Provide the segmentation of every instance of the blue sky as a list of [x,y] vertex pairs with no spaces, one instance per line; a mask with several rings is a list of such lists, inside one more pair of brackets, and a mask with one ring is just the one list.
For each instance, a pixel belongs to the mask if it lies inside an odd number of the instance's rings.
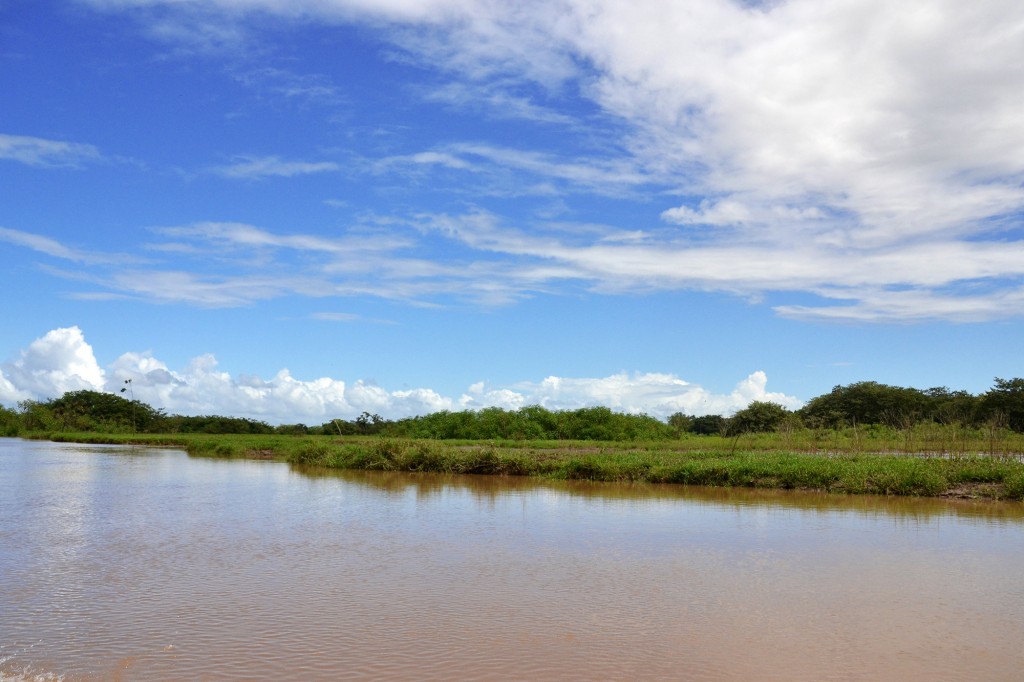
[[370,411],[391,417],[448,409],[543,404],[556,409],[596,404],[653,414],[731,412],[758,398],[796,407],[833,386],[863,380],[984,392],[996,377],[1021,377],[1024,300],[1024,6],[1014,1],[869,0],[742,2],[736,0],[499,2],[476,0],[10,0],[0,3],[0,279],[6,296],[0,335],[0,404],[48,398],[73,389],[116,390],[130,377],[137,397],[172,412],[236,414],[279,422],[316,422]]

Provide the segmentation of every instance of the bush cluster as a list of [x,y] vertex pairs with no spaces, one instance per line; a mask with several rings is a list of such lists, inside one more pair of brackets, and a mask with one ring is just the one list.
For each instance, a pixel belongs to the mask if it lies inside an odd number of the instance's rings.
[[828,393],[813,399],[795,412],[773,403],[756,401],[731,416],[674,414],[665,421],[645,414],[624,414],[602,406],[556,411],[536,405],[510,410],[494,407],[480,410],[446,411],[391,421],[367,412],[352,420],[336,419],[317,426],[291,424],[272,426],[263,421],[238,417],[169,415],[144,403],[114,394],[91,391],[74,391],[49,401],[23,401],[16,410],[0,407],[0,436],[10,436],[25,432],[188,433],[222,434],[369,435],[419,439],[651,441],[676,438],[686,434],[730,436],[748,433],[766,433],[800,428],[835,429],[875,425],[905,431],[927,423],[1024,432],[1024,378],[996,379],[993,388],[979,396],[945,388],[917,389],[891,386],[874,382],[862,382],[836,387]]

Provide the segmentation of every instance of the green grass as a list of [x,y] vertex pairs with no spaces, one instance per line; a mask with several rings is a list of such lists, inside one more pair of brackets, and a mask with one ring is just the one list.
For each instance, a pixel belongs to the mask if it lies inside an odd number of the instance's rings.
[[[970,455],[968,450],[928,448],[937,444],[935,434],[898,434],[904,445],[919,440],[923,448],[901,452],[891,447],[892,431],[862,429],[860,433],[847,432],[747,435],[734,438],[704,436],[646,443],[620,443],[581,441],[445,441],[363,437],[265,435],[129,434],[67,433],[32,435],[59,441],[94,443],[131,443],[185,448],[192,456],[277,459],[297,466],[368,470],[528,476],[559,479],[817,490],[841,493],[928,496],[949,495],[1024,500],[1024,463],[1017,457],[1008,455],[1011,436],[1003,437],[1003,448],[991,455],[983,448]],[[871,453],[872,442],[880,450],[889,454]]]
[[522,475],[558,479],[819,490],[842,493],[929,496],[950,494],[1024,500],[1024,465],[1018,460],[985,456],[933,457],[849,453],[833,455],[766,451],[695,451],[576,443],[568,447],[504,447],[496,444],[454,445],[436,441],[386,439],[339,442],[307,439],[305,446],[284,459],[293,463],[319,467],[389,471],[424,471],[467,474]]

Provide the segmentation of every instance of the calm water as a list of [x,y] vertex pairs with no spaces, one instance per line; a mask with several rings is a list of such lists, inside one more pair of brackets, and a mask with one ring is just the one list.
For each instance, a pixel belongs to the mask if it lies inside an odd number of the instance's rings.
[[532,679],[1024,680],[1024,505],[607,485],[555,484],[488,478],[296,471],[281,463],[191,459],[179,451],[75,446],[0,439],[0,678],[5,680]]

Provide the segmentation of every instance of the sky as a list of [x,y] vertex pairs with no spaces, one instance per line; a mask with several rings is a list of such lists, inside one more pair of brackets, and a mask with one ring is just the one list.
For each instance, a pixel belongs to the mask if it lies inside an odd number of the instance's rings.
[[395,418],[449,409],[603,406],[654,415],[731,413],[758,399],[795,408],[837,386],[862,381],[984,393],[996,378],[1024,376],[1024,4],[1016,0],[765,0],[0,0],[0,405],[50,399],[72,389],[119,391],[130,378],[134,397],[170,413],[235,415],[279,423],[319,423],[369,412]]

